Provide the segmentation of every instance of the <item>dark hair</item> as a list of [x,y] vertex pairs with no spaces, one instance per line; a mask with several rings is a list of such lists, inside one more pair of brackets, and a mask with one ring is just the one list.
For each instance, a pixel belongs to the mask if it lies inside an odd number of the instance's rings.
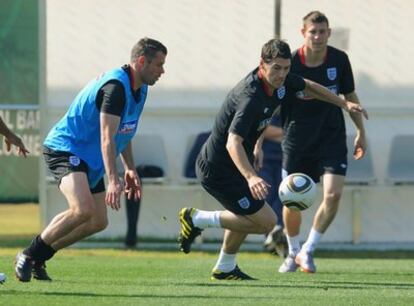
[[312,11],[307,14],[307,15],[303,17],[303,25],[305,26],[307,22],[316,23],[326,23],[329,28],[329,23],[328,19],[322,12],[318,11]]
[[145,37],[145,38],[140,39],[133,47],[131,51],[131,62],[133,61],[140,56],[144,56],[148,58],[149,59],[153,59],[158,51],[160,51],[166,55],[167,53],[167,48],[160,42],[156,40],[149,38]]
[[277,58],[291,59],[291,51],[289,46],[285,41],[275,38],[270,40],[266,43],[263,45],[261,53],[261,57],[265,63],[269,63],[273,61]]

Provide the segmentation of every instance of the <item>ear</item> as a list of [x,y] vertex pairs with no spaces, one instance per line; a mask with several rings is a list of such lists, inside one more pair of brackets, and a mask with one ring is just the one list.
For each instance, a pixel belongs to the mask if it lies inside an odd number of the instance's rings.
[[304,38],[305,36],[306,29],[304,26],[301,30],[301,33]]
[[265,69],[264,67],[265,63],[263,59],[261,57],[259,65],[259,71],[262,75],[263,74],[265,73]]
[[328,39],[331,35],[331,28],[328,28]]
[[259,68],[263,68],[264,62],[264,61],[261,57],[259,64]]
[[139,56],[137,59],[137,62],[139,66],[143,66],[146,60],[145,56],[141,55],[143,56]]

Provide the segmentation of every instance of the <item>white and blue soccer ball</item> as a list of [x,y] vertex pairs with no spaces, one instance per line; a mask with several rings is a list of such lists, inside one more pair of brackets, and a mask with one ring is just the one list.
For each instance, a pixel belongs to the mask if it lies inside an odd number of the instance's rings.
[[283,205],[291,209],[301,211],[306,209],[310,207],[314,203],[316,196],[316,185],[312,179],[308,175],[301,173],[293,173],[284,178],[281,183],[279,187],[279,197]]
[[5,274],[4,273],[0,273],[0,284],[1,284],[5,282],[7,278]]

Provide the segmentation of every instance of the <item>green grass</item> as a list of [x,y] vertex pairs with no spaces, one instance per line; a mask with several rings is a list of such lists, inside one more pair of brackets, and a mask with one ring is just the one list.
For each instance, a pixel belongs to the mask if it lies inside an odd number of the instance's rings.
[[71,249],[60,252],[49,264],[48,270],[55,281],[47,282],[33,281],[29,283],[20,283],[13,277],[11,261],[18,249],[9,248],[0,250],[0,271],[8,273],[9,279],[0,289],[0,305],[166,305],[362,305],[414,305],[414,263],[413,259],[325,258],[317,258],[318,273],[310,275],[299,272],[283,275],[276,272],[281,260],[272,255],[261,253],[241,253],[238,262],[243,270],[261,280],[248,282],[233,281],[221,282],[209,280],[210,271],[216,260],[217,254],[196,252],[186,255],[174,252],[129,251],[121,250],[75,250]]
[[41,282],[34,280],[29,283],[20,283],[13,276],[13,259],[16,253],[31,240],[34,235],[39,232],[38,205],[0,205],[0,272],[5,272],[9,278],[5,284],[0,286],[0,305],[36,306],[55,305],[186,305],[290,305],[414,305],[414,252],[329,252],[325,251],[317,253],[318,273],[311,275],[302,273],[282,274],[276,273],[281,261],[278,257],[263,253],[241,253],[237,259],[243,271],[261,280],[249,282],[231,281],[224,282],[210,281],[209,276],[218,254],[197,252],[186,255],[177,252],[134,251],[103,249],[76,250],[69,249],[59,252],[47,266],[54,282]]

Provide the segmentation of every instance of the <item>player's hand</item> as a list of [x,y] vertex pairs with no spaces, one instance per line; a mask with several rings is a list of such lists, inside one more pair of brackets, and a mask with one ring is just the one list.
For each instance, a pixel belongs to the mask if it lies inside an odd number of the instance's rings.
[[254,150],[254,165],[253,165],[255,170],[258,171],[263,167],[263,162],[264,154],[262,149],[256,149],[258,150]]
[[138,201],[141,197],[141,182],[139,177],[136,171],[134,170],[127,170],[125,173],[124,177],[125,183],[124,190],[126,197],[130,200],[135,199],[133,200]]
[[362,158],[365,154],[367,145],[365,136],[361,136],[360,134],[357,134],[354,141],[354,149],[353,156],[355,160],[358,160]]
[[362,113],[362,115],[366,118],[364,119],[368,119],[368,114],[366,110],[358,103],[350,102],[351,101],[346,101],[346,110],[350,113]]
[[113,209],[118,211],[120,208],[120,201],[122,190],[123,192],[122,181],[121,183],[118,177],[117,179],[109,180],[108,186],[107,187],[107,191],[105,197],[105,203]]
[[14,145],[18,148],[18,151],[19,155],[23,155],[26,159],[26,154],[30,153],[29,152],[25,147],[25,146],[22,141],[21,138],[14,134],[12,134],[7,137],[5,137],[6,149],[8,153],[11,149],[13,144]]
[[254,199],[259,200],[264,200],[268,194],[271,186],[265,181],[261,178],[257,176],[252,176],[248,181],[248,183],[249,187]]

